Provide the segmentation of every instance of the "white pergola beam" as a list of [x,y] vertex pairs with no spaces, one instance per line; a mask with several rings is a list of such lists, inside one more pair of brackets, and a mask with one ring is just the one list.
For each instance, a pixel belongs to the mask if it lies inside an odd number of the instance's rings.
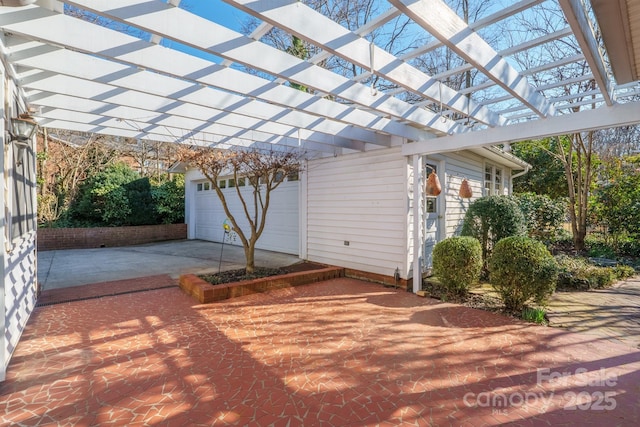
[[575,113],[547,118],[543,120],[535,120],[506,126],[433,139],[428,141],[421,141],[402,145],[402,154],[406,156],[422,155],[463,150],[476,147],[489,146],[526,140],[539,139],[547,137],[615,127],[634,125],[640,123],[640,103],[628,103],[626,104],[616,104],[592,110],[587,110]]
[[441,103],[451,109],[490,126],[502,125],[506,123],[505,119],[487,109],[479,107],[479,105],[428,75],[377,46],[373,46],[373,59],[371,56],[370,43],[359,35],[346,29],[342,26],[310,8],[299,3],[256,2],[251,0],[224,0],[251,14],[303,39],[364,69],[374,69],[374,73],[420,96],[426,97],[437,103]]
[[[51,89],[57,88],[65,93],[71,91],[80,97],[91,97],[101,93],[116,93],[118,88],[124,89],[131,94],[129,106],[150,110],[171,100],[176,107],[170,113],[207,121],[215,120],[225,124],[250,128],[278,134],[287,135],[300,132],[302,138],[322,143],[347,142],[353,140],[390,146],[390,137],[329,120],[321,120],[317,117],[271,105],[184,81],[118,64],[84,54],[42,45],[47,48],[43,53],[37,54],[34,50],[40,50],[38,43],[28,43],[37,46],[11,54],[14,64],[31,69],[37,69],[54,74],[58,77],[67,76],[71,79],[62,85],[52,85]],[[30,79],[47,77],[47,73],[30,73]]]
[[607,105],[611,106],[613,103],[611,87],[611,82],[591,24],[588,18],[582,0],[559,0],[560,5],[569,24],[584,54],[585,58],[591,69],[595,80],[602,93],[603,98]]
[[483,73],[490,79],[524,103],[541,117],[554,116],[553,106],[539,93],[530,86],[525,77],[521,75],[485,41],[476,33],[469,28],[464,21],[441,0],[389,0],[392,4],[437,38],[444,44]]
[[[449,121],[444,123],[432,112],[417,108],[396,98],[383,96],[375,96],[368,87],[270,46],[252,39],[234,31],[181,9],[169,6],[159,1],[139,0],[76,0],[67,2],[95,13],[184,44],[263,71],[276,76],[334,96],[377,111],[386,115],[407,121],[414,125],[443,133],[449,133],[455,124]],[[268,89],[272,83],[270,82],[262,88],[256,88],[258,92]]]
[[[153,135],[141,133],[124,129],[104,126],[95,126],[88,124],[78,122],[46,118],[42,118],[39,122],[40,127],[44,127],[69,130],[80,132],[123,137],[137,139],[141,139],[156,142],[176,143],[176,137],[172,136]],[[248,140],[242,140],[238,139],[234,140],[229,139],[225,141],[207,140],[199,140],[191,138],[181,142],[182,144],[208,147],[213,146],[222,149],[228,149],[237,147],[248,148],[252,148],[264,150],[273,149],[273,146],[269,144],[264,144]],[[282,147],[283,150],[294,149],[289,147]]]
[[[475,31],[486,27],[496,23],[518,13],[528,9],[547,0],[523,0],[514,4],[499,10],[499,11],[478,20],[469,24],[469,28]],[[405,61],[414,58],[443,46],[445,45],[439,40],[435,40],[404,54],[398,58]]]
[[[235,139],[272,144],[279,144],[295,147],[303,140],[306,148],[316,151],[333,152],[335,147],[339,147],[362,151],[365,143],[345,143],[338,141],[334,144],[323,144],[298,138],[296,134],[286,135],[280,135],[234,126],[225,125],[219,122],[208,123],[164,113],[127,107],[118,102],[110,103],[105,101],[101,101],[79,98],[73,95],[64,95],[36,89],[27,92],[27,98],[30,104],[43,107],[40,112],[35,114],[36,118],[40,117],[59,120],[83,122],[91,125],[125,129],[130,128],[146,134],[168,137],[175,136],[174,142],[180,142],[185,138],[200,140],[224,140]],[[50,86],[50,82],[43,86]]]
[[0,27],[6,31],[33,40],[37,40],[95,55],[112,61],[158,72],[172,77],[223,89],[278,105],[312,114],[324,118],[329,117],[335,120],[371,130],[411,139],[432,138],[432,133],[345,105],[325,99],[285,86],[274,84],[262,78],[218,65],[197,57],[157,45],[77,19],[54,13],[32,5],[18,9],[0,8]]

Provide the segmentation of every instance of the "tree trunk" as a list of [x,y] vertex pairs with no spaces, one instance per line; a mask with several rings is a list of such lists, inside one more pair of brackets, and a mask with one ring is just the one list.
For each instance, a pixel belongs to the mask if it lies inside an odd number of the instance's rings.
[[244,247],[245,252],[246,262],[245,273],[248,275],[254,273],[255,269],[255,242],[250,241],[248,245]]

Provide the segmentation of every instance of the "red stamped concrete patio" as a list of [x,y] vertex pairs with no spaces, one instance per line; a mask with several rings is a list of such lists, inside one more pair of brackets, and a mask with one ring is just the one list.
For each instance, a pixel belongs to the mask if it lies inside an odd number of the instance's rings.
[[7,381],[0,384],[0,422],[4,425],[258,425],[262,426],[329,425],[454,425],[469,426],[498,425],[635,426],[640,424],[640,351],[595,337],[526,324],[486,312],[417,297],[409,293],[351,279],[334,280],[243,297],[207,305],[198,305],[176,287],[39,307],[33,315],[9,367]]

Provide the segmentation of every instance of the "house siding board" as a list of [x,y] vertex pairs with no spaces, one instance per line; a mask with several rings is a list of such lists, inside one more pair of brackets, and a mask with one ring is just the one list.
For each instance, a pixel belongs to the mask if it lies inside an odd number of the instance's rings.
[[407,202],[405,165],[407,159],[401,155],[401,149],[394,148],[310,161],[307,169],[308,189],[307,203],[308,209],[308,256],[309,260],[390,276],[394,274],[396,267],[402,270],[406,262],[406,216]]
[[[271,198],[265,226],[263,233],[255,246],[259,249],[269,250],[299,255],[299,238],[298,203],[299,181],[285,182],[271,193]],[[189,187],[186,194],[192,194],[193,200],[188,202],[189,207],[187,211],[194,209],[192,233],[193,238],[217,242],[222,242],[224,235],[223,224],[227,216],[224,210],[215,190],[195,191],[197,184],[206,182],[203,176],[196,171],[192,170],[187,172],[185,181]],[[236,219],[241,229],[246,231],[250,228],[235,187],[222,189],[231,212]],[[253,202],[252,187],[246,186],[241,188],[241,192],[248,205],[249,212],[253,213]],[[239,238],[233,239],[226,237],[225,243],[237,245],[241,245]]]
[[[0,184],[5,190],[0,192],[0,205],[4,207],[0,227],[0,246],[4,248],[2,261],[0,265],[2,280],[0,296],[0,330],[0,381],[4,381],[10,360],[35,306],[37,297],[36,266],[36,230],[27,231],[19,236],[14,236],[9,221],[13,209],[12,202],[14,187],[12,174],[13,163],[4,163],[13,157],[12,156],[0,156],[0,163],[4,172],[0,174]],[[0,78],[4,84],[0,94],[0,105],[6,106],[4,120],[0,121],[0,131],[5,136],[7,118],[16,116],[22,111],[26,110],[25,102],[19,95],[13,80],[6,77],[4,65],[0,62]],[[21,199],[23,204],[19,208],[25,208],[24,204],[36,200],[35,163],[27,171],[28,176],[24,176],[25,192],[30,191],[32,196]],[[37,207],[33,206],[34,215]]]
[[[4,350],[6,355],[12,355],[29,318],[35,307],[36,299],[36,276],[35,265],[36,252],[35,248],[36,234],[35,230],[13,241],[13,249],[4,259],[5,279],[4,277],[5,290],[4,295],[6,308],[5,313]],[[5,362],[4,371],[8,367],[10,356]]]
[[[446,158],[447,166],[446,195],[447,211],[445,236],[450,237],[460,234],[465,215],[470,204],[475,200],[483,196],[484,178],[484,168],[487,161],[482,157],[470,152],[461,152],[457,153],[447,153]],[[468,199],[461,199],[458,194],[461,182],[465,177],[471,186],[473,194],[472,198]],[[512,172],[509,168],[502,166],[506,176]]]

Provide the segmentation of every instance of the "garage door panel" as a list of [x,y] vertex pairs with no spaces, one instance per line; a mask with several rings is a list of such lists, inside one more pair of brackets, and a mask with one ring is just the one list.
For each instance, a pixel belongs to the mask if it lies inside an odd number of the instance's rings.
[[[285,182],[272,192],[266,223],[263,233],[257,243],[256,248],[294,254],[299,254],[298,198],[299,190],[298,182]],[[227,216],[214,190],[195,191],[195,237],[198,239],[221,242],[224,234],[222,226]],[[248,230],[249,228],[241,202],[237,196],[235,188],[228,188],[223,190],[230,210],[243,230]],[[249,212],[253,215],[253,197],[250,186],[241,190],[244,198],[248,204]]]

